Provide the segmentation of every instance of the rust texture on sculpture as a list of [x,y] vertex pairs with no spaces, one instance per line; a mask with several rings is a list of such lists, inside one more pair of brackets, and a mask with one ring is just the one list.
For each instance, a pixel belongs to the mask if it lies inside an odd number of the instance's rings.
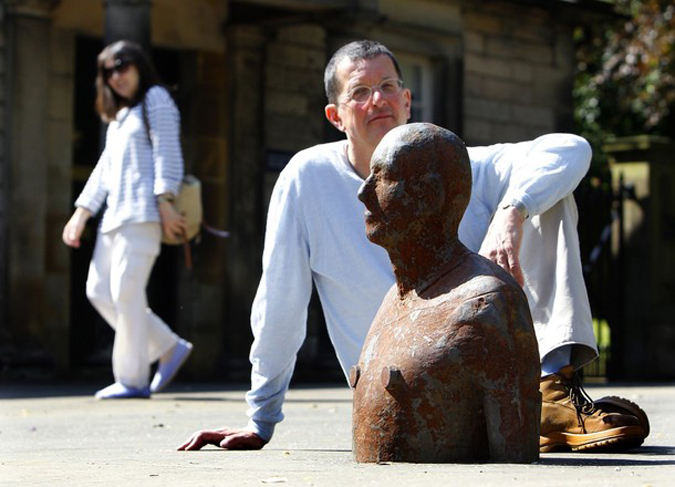
[[537,343],[525,295],[515,280],[497,265],[467,249],[457,240],[458,225],[468,204],[471,188],[471,169],[465,145],[454,133],[430,124],[409,124],[390,131],[378,146],[371,161],[371,173],[358,194],[366,209],[366,230],[368,238],[388,251],[397,281],[383,301],[364,344],[359,364],[352,369],[349,379],[354,390],[353,415],[353,446],[356,462],[509,462],[528,463],[538,460],[541,397],[538,389],[540,369]]

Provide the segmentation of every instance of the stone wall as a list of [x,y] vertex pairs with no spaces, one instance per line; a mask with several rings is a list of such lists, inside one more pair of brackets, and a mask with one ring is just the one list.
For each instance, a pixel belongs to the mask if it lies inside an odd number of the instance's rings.
[[[326,103],[323,85],[323,73],[326,62],[326,33],[322,27],[315,25],[299,25],[279,29],[271,42],[267,45],[266,52],[264,98],[264,143],[268,151],[290,154],[324,141],[326,127],[323,112]],[[264,207],[267,208],[269,195],[278,174],[273,168],[267,167],[265,174],[265,198]]]
[[[179,104],[182,110],[182,131],[185,166],[186,172],[198,176],[202,184],[202,195],[205,220],[211,225],[220,229],[228,227],[229,132],[228,103],[226,92],[223,88],[227,81],[226,67],[221,54],[190,50],[181,54],[182,76]],[[170,324],[178,333],[191,341],[198,351],[190,360],[187,370],[195,377],[211,377],[215,372],[222,374],[224,368],[217,366],[223,351],[223,343],[230,343],[229,336],[234,330],[226,325],[227,321],[224,315],[227,308],[226,261],[230,242],[204,233],[193,250],[194,271],[186,271],[183,265],[184,258],[181,251],[176,253],[179,266],[177,320]],[[164,246],[163,252],[170,250]],[[228,335],[228,340],[224,340],[224,335]]]
[[[325,29],[319,25],[300,24],[279,29],[268,45],[266,53],[264,122],[267,153],[264,175],[264,208],[267,209],[273,185],[278,175],[278,170],[271,164],[272,154],[291,155],[305,148],[324,142],[328,125],[323,115],[326,102],[323,83],[323,72],[327,62],[326,37]],[[298,356],[297,372],[299,377],[308,372],[316,374],[319,369],[327,380],[331,371],[330,367],[335,360],[325,329],[322,312],[317,299],[309,307],[306,338]]]
[[249,322],[250,308],[260,275],[262,240],[264,229],[264,210],[260,202],[263,160],[263,133],[261,119],[263,103],[261,95],[263,88],[264,58],[263,54],[265,37],[259,27],[243,26],[227,29],[227,47],[225,59],[228,78],[226,89],[229,106],[228,114],[232,121],[229,132],[231,143],[228,152],[232,162],[229,173],[228,196],[229,219],[227,227],[231,233],[228,243],[226,274],[227,282],[227,295],[220,297],[228,303],[225,325],[231,338],[226,350],[234,355],[226,358],[230,366],[230,372],[234,367],[244,378],[251,370],[246,356],[251,342]]
[[59,369],[68,369],[70,356],[70,250],[61,240],[62,230],[72,211],[71,186],[74,93],[75,47],[75,38],[71,32],[56,29],[52,29],[50,43],[47,142],[46,218],[45,223],[45,304],[44,323],[45,337]]
[[[61,240],[61,231],[72,210],[73,135],[75,98],[76,40],[78,35],[103,37],[104,1],[97,1],[83,11],[83,0],[12,2],[6,13],[6,1],[0,4],[0,361],[8,370],[37,366],[52,372],[72,370],[72,339],[71,293],[83,293],[82,288],[71,289],[71,253]],[[213,5],[214,15],[203,17],[201,22],[212,27],[206,38],[170,29],[161,22],[156,45],[181,47],[181,65],[186,64],[191,91],[186,118],[186,158],[188,169],[201,177],[204,185],[206,215],[212,224],[224,228],[229,207],[227,188],[229,110],[225,102],[227,96],[223,36],[218,30],[225,6]],[[194,274],[181,273],[177,288],[177,320],[170,322],[180,333],[194,339],[202,352],[191,361],[196,376],[211,376],[213,364],[222,348],[225,269],[225,243],[204,239],[196,258]],[[176,0],[161,0],[156,12],[160,17],[173,7],[186,7]],[[204,0],[194,3],[193,16],[188,28],[195,27],[194,16],[202,15],[212,2]],[[190,48],[204,45],[207,39],[211,52]],[[177,260],[182,266],[182,255],[176,251]]]
[[[6,237],[7,231],[7,218],[8,182],[7,155],[6,121],[7,113],[6,107],[7,93],[7,77],[6,73],[7,67],[6,26],[5,5],[1,2],[0,7],[0,343],[5,344],[9,343],[9,330],[7,326],[7,318],[8,314],[7,305],[8,292],[7,283],[7,241]],[[2,346],[0,346],[0,355],[2,352]]]
[[16,348],[13,362],[37,362],[52,365],[44,326],[46,291],[45,266],[47,198],[48,119],[50,56],[50,29],[48,13],[43,4],[18,3],[8,13],[8,32],[7,45],[11,47],[11,60],[7,71],[10,94],[6,105],[8,125],[10,129],[7,157],[11,194],[8,199],[7,237],[8,325]]
[[[246,378],[249,373],[248,353],[251,341],[249,321],[251,306],[260,278],[262,243],[270,194],[281,168],[295,152],[324,140],[325,125],[323,119],[324,98],[322,77],[326,60],[325,31],[319,26],[302,24],[275,29],[271,32],[251,26],[229,28],[226,55],[228,75],[227,91],[230,95],[231,135],[230,155],[231,161],[228,178],[229,198],[228,227],[233,233],[227,244],[227,293],[225,297],[228,307],[225,313],[229,372],[231,376]],[[312,324],[317,321],[310,318],[310,329],[308,343],[312,343]]]
[[509,2],[466,2],[463,16],[464,26],[464,138],[472,145],[506,141],[523,140],[557,130],[571,130],[572,102],[571,97],[574,55],[571,29],[561,24],[561,20],[551,10],[515,5]]
[[2,361],[8,364],[39,364],[54,371],[67,369],[69,365],[69,255],[61,241],[61,230],[70,210],[70,183],[74,70],[73,37],[51,28],[51,2],[15,2],[3,16],[0,33],[0,162],[2,169],[0,180],[0,310],[1,314],[0,337],[5,347]]
[[[273,2],[288,9],[283,20],[269,12],[270,18],[230,24],[227,1],[154,0],[153,5],[153,45],[176,49],[185,75],[182,101],[186,167],[203,181],[205,216],[211,225],[232,231],[227,241],[205,235],[195,252],[195,269],[191,274],[178,268],[176,318],[170,325],[193,342],[199,351],[186,366],[194,378],[245,378],[250,370],[247,357],[251,339],[249,324],[250,309],[260,276],[262,245],[269,197],[281,167],[297,150],[342,136],[324,120],[323,69],[330,54],[347,40],[377,38],[398,54],[428,61],[433,81],[433,121],[458,131],[471,144],[524,139],[553,130],[569,129],[572,66],[571,35],[550,10],[526,2],[472,2],[460,0],[371,0],[342,3],[360,6],[362,10],[346,8],[325,18],[308,6],[325,2]],[[11,41],[5,30],[10,23],[0,10],[0,343],[17,342],[17,333],[25,333],[29,350],[56,349],[55,364],[68,368],[72,294],[83,290],[70,288],[70,253],[60,241],[60,231],[71,210],[72,146],[76,35],[103,38],[105,9],[103,0],[44,0],[43,16],[12,17],[12,25],[22,42]],[[311,308],[306,352],[316,354],[320,316]],[[9,71],[9,58],[15,59],[17,68]],[[182,255],[176,252],[178,266],[182,266]],[[17,90],[9,99],[8,87]]]

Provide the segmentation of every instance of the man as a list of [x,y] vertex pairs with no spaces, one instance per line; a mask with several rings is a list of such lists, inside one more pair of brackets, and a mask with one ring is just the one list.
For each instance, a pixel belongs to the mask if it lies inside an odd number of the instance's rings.
[[[276,424],[283,419],[282,408],[299,349],[305,337],[307,310],[313,281],[316,285],[333,345],[345,374],[356,363],[370,324],[394,279],[386,251],[366,240],[364,210],[356,195],[370,171],[370,158],[383,136],[392,128],[406,123],[410,116],[411,93],[403,85],[401,71],[392,53],[383,45],[370,41],[356,41],[340,48],[327,63],[324,79],[328,101],[324,114],[335,127],[346,134],[346,140],[312,147],[296,154],[279,176],[270,202],[263,260],[263,273],[250,318],[255,341],[251,347],[252,386],[247,395],[249,423],[244,429],[225,428],[196,432],[179,449],[198,449],[209,443],[230,449],[260,449],[271,439]],[[473,174],[472,197],[459,229],[460,240],[471,249],[485,255],[511,273],[526,291],[539,343],[543,377],[542,451],[561,448],[596,449],[606,446],[634,446],[636,442],[622,437],[620,428],[637,424],[635,415],[602,412],[584,397],[572,373],[597,356],[588,301],[584,288],[576,230],[576,212],[572,192],[588,169],[591,153],[587,141],[575,136],[556,133],[528,142],[469,149]]]

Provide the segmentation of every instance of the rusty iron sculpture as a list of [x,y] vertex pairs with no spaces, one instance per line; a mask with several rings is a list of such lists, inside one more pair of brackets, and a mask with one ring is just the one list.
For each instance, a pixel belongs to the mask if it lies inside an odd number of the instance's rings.
[[458,241],[457,228],[470,199],[471,169],[465,145],[454,133],[430,124],[408,124],[390,131],[378,146],[371,161],[371,173],[358,194],[366,209],[366,230],[368,238],[388,251],[397,281],[383,301],[363,346],[359,363],[351,369],[350,382],[353,388],[353,451],[357,462],[485,462],[530,463],[538,460],[541,398],[538,390],[540,371],[537,343],[525,294],[513,278],[497,265],[469,250]]

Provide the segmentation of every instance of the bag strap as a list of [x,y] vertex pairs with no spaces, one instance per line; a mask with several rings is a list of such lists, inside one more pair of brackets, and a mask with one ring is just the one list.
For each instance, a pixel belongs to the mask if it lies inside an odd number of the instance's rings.
[[[182,236],[182,240],[184,252],[185,266],[187,270],[192,270],[193,266],[192,261],[192,254],[189,240],[187,238],[185,231],[184,231]],[[143,122],[147,137],[151,147],[151,150],[153,150],[152,144],[151,131],[149,120],[147,112],[146,96],[144,96],[141,102],[142,116]]]
[[212,226],[205,221],[203,217],[202,220],[201,224],[202,228],[212,235],[221,238],[227,238],[230,236],[230,232],[228,231],[217,229]]
[[149,142],[152,148],[151,130],[148,116],[147,111],[146,97],[147,93],[143,97],[141,103],[142,113],[142,117],[147,137]]
[[185,231],[183,231],[182,238],[184,253],[185,262],[185,266],[187,270],[193,270],[192,257],[190,243],[188,239]]

